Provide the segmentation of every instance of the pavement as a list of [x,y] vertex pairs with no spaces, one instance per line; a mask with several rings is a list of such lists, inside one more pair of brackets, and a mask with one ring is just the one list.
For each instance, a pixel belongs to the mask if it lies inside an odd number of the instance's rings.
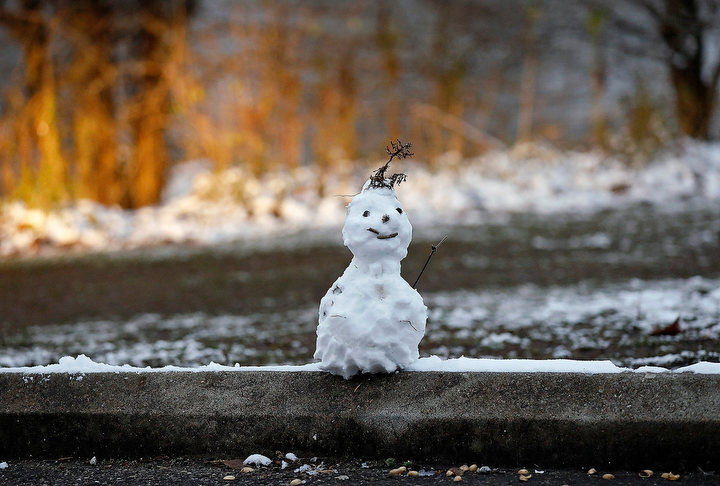
[[[491,468],[486,472],[460,470],[463,464],[448,462],[407,462],[408,470],[423,471],[423,476],[411,477],[405,472],[399,475],[390,475],[390,470],[402,464],[398,462],[388,466],[385,460],[369,460],[328,457],[301,458],[282,469],[282,456],[278,455],[269,467],[254,467],[252,472],[242,472],[242,458],[226,460],[208,457],[161,457],[130,459],[96,459],[92,465],[89,458],[27,459],[9,461],[7,468],[0,470],[0,484],[18,486],[53,486],[103,484],[126,485],[254,485],[258,484],[288,485],[296,478],[306,485],[446,485],[455,484],[480,485],[605,485],[609,486],[632,485],[720,485],[720,475],[696,468],[690,471],[672,471],[679,476],[674,482],[661,477],[665,471],[653,471],[650,478],[641,477],[638,470],[600,470],[593,474],[588,474],[589,467],[558,469],[526,465],[513,468]],[[461,481],[454,481],[456,475],[446,476],[450,468],[463,476]],[[520,480],[519,468],[527,469],[526,481]],[[612,474],[613,479],[603,479],[605,474]],[[304,466],[305,471],[297,471]]]

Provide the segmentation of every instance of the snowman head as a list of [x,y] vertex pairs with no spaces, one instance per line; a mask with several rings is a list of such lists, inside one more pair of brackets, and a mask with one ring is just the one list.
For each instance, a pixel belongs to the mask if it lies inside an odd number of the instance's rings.
[[356,258],[368,262],[387,260],[400,262],[407,254],[407,249],[412,237],[412,227],[396,195],[393,187],[396,182],[404,180],[404,175],[396,174],[388,179],[384,179],[384,171],[382,167],[366,182],[360,194],[356,195],[347,207],[347,213],[344,227],[342,231],[344,243],[352,252]]

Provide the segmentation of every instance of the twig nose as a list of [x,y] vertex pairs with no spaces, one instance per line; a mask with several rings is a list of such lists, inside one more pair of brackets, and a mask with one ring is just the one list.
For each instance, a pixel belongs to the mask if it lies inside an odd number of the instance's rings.
[[383,214],[382,221],[383,223],[387,223],[390,219],[390,218],[386,213],[384,216]]

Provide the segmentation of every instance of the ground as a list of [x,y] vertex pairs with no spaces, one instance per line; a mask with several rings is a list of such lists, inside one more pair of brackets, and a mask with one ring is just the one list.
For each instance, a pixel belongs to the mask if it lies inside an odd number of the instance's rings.
[[[610,359],[622,366],[656,365],[673,367],[720,359],[720,206],[687,207],[670,211],[642,204],[594,213],[524,214],[473,226],[449,225],[418,233],[403,266],[403,277],[412,282],[426,259],[430,244],[446,233],[450,236],[433,259],[418,286],[429,308],[428,330],[420,348],[421,356]],[[142,366],[220,364],[302,364],[313,360],[318,302],[352,257],[339,241],[297,245],[285,240],[261,249],[232,245],[210,248],[175,247],[146,251],[0,262],[0,359],[0,367],[55,363],[60,356],[86,354],[98,362]],[[681,332],[675,335],[650,336],[652,330],[669,325],[680,316]]]
[[[309,464],[309,459],[300,458],[298,462],[283,470],[276,464],[266,468],[256,468],[253,472],[245,473],[226,465],[220,460],[209,458],[176,458],[161,457],[132,460],[124,459],[100,459],[92,466],[87,458],[31,459],[9,461],[9,467],[0,471],[0,484],[22,486],[94,484],[133,485],[251,485],[260,484],[289,485],[294,478],[305,480],[306,485],[372,484],[377,485],[444,485],[457,484],[444,474],[449,468],[462,466],[458,464],[412,464],[413,469],[432,471],[434,475],[421,477],[393,476],[389,474],[391,468],[382,461],[366,461],[367,468],[362,467],[362,461],[358,459],[336,458],[319,458],[315,463],[327,471],[311,475],[294,471],[301,464]],[[681,475],[675,483],[661,478],[662,471],[656,471],[651,478],[641,478],[636,471],[599,470],[596,475],[587,475],[588,468],[565,469],[539,468],[535,466],[520,466],[516,468],[498,468],[489,473],[465,472],[461,484],[476,485],[508,485],[517,484],[540,485],[641,485],[646,486],[671,484],[720,485],[720,475],[699,470],[691,471],[672,471]],[[518,468],[526,468],[532,476],[527,482],[519,481]],[[614,474],[614,479],[606,480],[600,477],[607,473]],[[227,476],[234,476],[236,480],[223,480]]]

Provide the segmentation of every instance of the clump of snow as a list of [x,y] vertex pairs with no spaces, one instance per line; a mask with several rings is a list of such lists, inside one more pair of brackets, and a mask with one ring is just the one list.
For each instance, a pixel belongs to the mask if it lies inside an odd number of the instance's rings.
[[427,317],[427,310],[420,295],[400,275],[400,262],[407,254],[407,249],[412,237],[412,227],[393,189],[388,187],[372,188],[368,180],[360,194],[356,195],[347,207],[347,216],[342,232],[345,244],[353,254],[353,258],[346,270],[333,284],[320,302],[315,359],[321,360],[321,368],[331,373],[341,375],[346,379],[358,373],[390,373],[406,367],[419,357],[418,346],[424,334]]
[[263,455],[259,454],[252,454],[246,458],[243,462],[244,465],[269,466],[272,462],[271,459]]
[[89,464],[91,465],[95,465],[97,464],[97,460],[96,456],[94,456],[89,460]]
[[[431,356],[418,359],[409,365],[405,370],[415,372],[477,372],[574,373],[599,374],[608,373],[635,372],[643,373],[688,372],[707,374],[720,374],[720,363],[702,362],[672,370],[660,367],[646,366],[634,370],[629,368],[620,367],[607,360],[575,360],[489,359],[463,357],[445,360],[435,356]],[[304,365],[256,366],[226,366],[213,363],[203,366],[186,368],[175,366],[166,366],[158,368],[145,367],[141,368],[124,365],[120,366],[96,363],[83,354],[75,358],[66,356],[60,359],[59,363],[42,366],[24,367],[0,367],[0,373],[13,373],[22,375],[29,383],[28,375],[60,373],[72,374],[77,373],[106,373],[185,372],[227,371],[238,372],[255,371],[268,372],[314,372],[321,371],[318,362]]]
[[284,457],[290,461],[295,462],[299,459],[298,458],[294,453],[290,452],[288,452]]
[[[72,249],[84,251],[103,251],[163,245],[169,243],[192,244],[214,244],[237,240],[253,240],[311,229],[335,227],[343,221],[345,200],[334,195],[352,194],[361,181],[355,177],[322,173],[328,189],[323,197],[317,189],[318,171],[307,168],[267,174],[259,178],[239,167],[213,173],[209,163],[190,162],[176,167],[170,177],[161,205],[134,210],[105,207],[86,200],[49,212],[31,208],[17,201],[0,206],[0,255],[24,255]],[[410,170],[412,177],[403,186],[406,210],[412,213],[417,227],[429,227],[450,221],[459,221],[469,224],[485,221],[493,215],[511,212],[593,211],[634,202],[645,201],[663,206],[681,205],[688,199],[720,199],[720,143],[687,143],[683,150],[666,153],[642,168],[630,167],[620,161],[598,153],[563,152],[552,149],[521,151],[497,151],[437,169],[415,166]],[[600,236],[593,243],[601,248],[608,243]]]
[[8,463],[6,462],[0,462],[0,470],[3,469],[9,468],[8,467]]

